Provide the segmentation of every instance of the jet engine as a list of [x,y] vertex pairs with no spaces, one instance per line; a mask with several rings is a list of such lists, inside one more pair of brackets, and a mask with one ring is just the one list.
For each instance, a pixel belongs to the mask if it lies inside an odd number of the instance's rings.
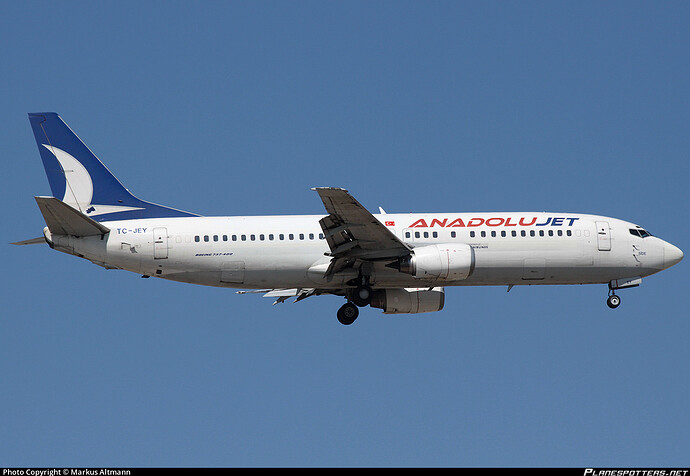
[[468,244],[438,244],[414,248],[412,253],[387,266],[411,275],[417,278],[433,278],[452,281],[457,280],[464,280],[472,274],[475,265],[474,252]]
[[445,295],[443,287],[436,287],[431,289],[427,288],[406,288],[382,289],[374,291],[371,302],[371,307],[383,309],[385,314],[402,314],[432,312],[440,311],[444,306]]

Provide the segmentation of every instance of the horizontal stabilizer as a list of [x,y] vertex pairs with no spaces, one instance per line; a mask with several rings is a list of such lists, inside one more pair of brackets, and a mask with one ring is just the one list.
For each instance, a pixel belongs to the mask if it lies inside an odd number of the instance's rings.
[[92,236],[107,234],[111,229],[95,221],[69,205],[54,197],[34,197],[37,203],[51,234],[55,235]]
[[25,245],[41,244],[45,244],[46,242],[46,238],[42,236],[37,238],[26,240],[22,240],[24,241],[9,243],[11,244],[20,246]]

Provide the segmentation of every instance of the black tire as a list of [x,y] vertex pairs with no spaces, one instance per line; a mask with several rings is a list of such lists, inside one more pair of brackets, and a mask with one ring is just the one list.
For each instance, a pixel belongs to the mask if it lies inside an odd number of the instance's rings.
[[610,295],[607,300],[607,304],[609,308],[613,309],[617,308],[620,304],[621,300],[620,299],[617,295]]
[[344,325],[350,325],[358,318],[359,312],[357,306],[352,303],[348,302],[339,309],[337,313],[337,317],[339,322]]
[[364,307],[370,304],[372,298],[373,292],[370,287],[365,285],[361,285],[356,288],[353,293],[352,298],[352,302],[359,307]]

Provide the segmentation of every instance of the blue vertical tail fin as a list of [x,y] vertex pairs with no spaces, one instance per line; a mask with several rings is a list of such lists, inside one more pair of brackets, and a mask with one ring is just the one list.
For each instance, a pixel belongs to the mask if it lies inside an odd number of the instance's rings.
[[53,196],[59,199],[98,222],[105,221],[148,218],[198,216],[194,214],[140,200],[130,193],[56,113],[30,113],[29,118],[51,189]]

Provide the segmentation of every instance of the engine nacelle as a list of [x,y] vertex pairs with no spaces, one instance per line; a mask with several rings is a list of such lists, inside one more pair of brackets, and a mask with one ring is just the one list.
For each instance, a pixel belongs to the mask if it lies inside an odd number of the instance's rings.
[[385,314],[402,314],[432,312],[440,311],[444,307],[445,295],[443,287],[435,287],[430,290],[427,288],[409,288],[376,290],[372,296],[371,307],[383,309]]
[[445,280],[464,280],[472,274],[475,265],[474,252],[473,248],[466,244],[438,244],[414,248],[412,254],[399,260],[395,265],[400,271],[411,275],[417,278],[433,278]]

